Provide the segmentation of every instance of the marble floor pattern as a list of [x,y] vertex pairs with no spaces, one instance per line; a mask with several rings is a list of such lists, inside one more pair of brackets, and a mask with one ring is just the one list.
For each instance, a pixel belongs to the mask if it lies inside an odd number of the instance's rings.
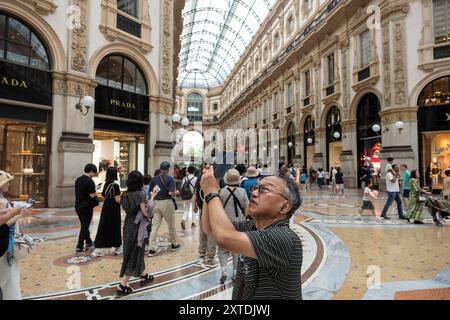
[[[379,220],[367,211],[362,218],[355,217],[362,202],[362,190],[346,190],[344,198],[331,195],[329,191],[308,190],[302,192],[304,201],[295,218],[294,230],[299,234],[303,245],[302,291],[304,299],[412,299],[416,296],[425,299],[450,299],[450,220],[441,228],[436,227],[424,208],[425,225],[415,225],[396,218],[395,203],[388,213],[392,220]],[[121,256],[92,257],[91,252],[74,254],[79,225],[74,209],[45,209],[36,211],[34,215],[21,223],[21,231],[32,236],[38,243],[31,255],[20,262],[22,295],[27,299],[81,299],[85,300],[114,299],[121,263]],[[167,225],[163,222],[160,230],[159,243],[161,252],[153,257],[145,259],[147,270],[155,276],[155,282],[142,288],[137,281],[131,281],[135,292],[126,299],[144,300],[149,299],[231,299],[233,283],[230,279],[223,285],[219,285],[220,269],[217,262],[212,266],[205,265],[198,257],[198,226],[192,228],[189,220],[186,231],[181,230],[180,223],[184,210],[191,210],[189,203],[180,201],[176,217],[176,225],[181,245],[180,250],[171,253]],[[100,216],[100,209],[96,208],[90,235],[94,238]],[[387,197],[382,195],[374,203],[378,216]]]

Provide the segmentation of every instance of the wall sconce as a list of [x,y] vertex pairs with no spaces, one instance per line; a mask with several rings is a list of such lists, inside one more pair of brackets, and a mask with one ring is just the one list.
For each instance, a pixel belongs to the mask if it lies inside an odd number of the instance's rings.
[[398,121],[395,123],[395,127],[399,132],[400,135],[402,130],[403,130],[404,126],[404,122],[402,121]]
[[372,126],[372,130],[376,133],[380,132],[381,130],[381,126],[377,124],[375,124]]
[[[93,108],[95,105],[95,100],[93,97],[89,96],[87,96],[81,97],[82,95],[81,93],[79,101],[75,106],[75,108],[81,112],[83,116],[86,116],[88,113],[90,108]],[[84,108],[86,108],[86,112],[83,111]]]
[[312,138],[308,138],[307,141],[308,144],[310,144],[314,141],[313,140]]
[[292,148],[293,147],[293,143],[291,142],[289,142],[288,145],[289,148]]
[[333,135],[333,136],[335,139],[339,139],[341,136],[342,135],[338,132],[335,132]]
[[188,127],[190,123],[188,118],[186,117],[182,119],[180,115],[177,112],[170,117],[168,117],[164,122],[173,128],[179,128],[180,126],[180,125],[184,127]]

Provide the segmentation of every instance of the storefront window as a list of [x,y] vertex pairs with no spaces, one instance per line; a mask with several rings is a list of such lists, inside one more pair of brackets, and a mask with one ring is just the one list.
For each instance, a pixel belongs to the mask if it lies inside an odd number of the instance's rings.
[[105,86],[126,91],[143,95],[147,95],[147,86],[143,75],[138,66],[126,57],[116,55],[112,55],[104,58],[100,63],[97,69],[96,80]]
[[50,68],[49,60],[47,52],[43,44],[32,30],[15,18],[0,13],[0,59],[5,59],[13,62],[32,66],[40,69],[49,70]]
[[47,180],[46,176],[47,166],[47,124],[36,124],[10,120],[0,119],[0,151],[1,155],[0,164],[0,168],[10,173],[14,176],[8,196],[13,200],[20,200],[25,201],[31,198],[35,200],[38,205],[45,206]]
[[94,138],[95,150],[93,156],[93,163],[99,166],[99,175],[94,179],[97,185],[105,182],[107,168],[112,166],[118,169],[118,179],[117,181],[122,189],[126,189],[126,182],[128,175],[131,171],[138,170],[142,173],[145,173],[145,138],[144,134],[139,134],[116,132],[112,132],[100,130],[94,130]]
[[418,112],[419,142],[421,144],[420,163],[422,175],[422,182],[438,193],[442,190],[444,174],[447,169],[450,168],[450,76],[437,79],[425,87],[420,96],[418,102],[419,108]]
[[430,84],[425,88],[420,96],[419,101],[419,106],[433,106],[446,105],[450,104],[450,76],[448,77],[444,77],[436,80]]
[[315,125],[314,121],[311,116],[307,116],[309,117],[305,120],[304,131],[305,164],[306,167],[309,168],[312,166],[315,153]]
[[342,136],[341,119],[341,115],[339,109],[335,105],[329,112],[327,116],[327,120],[326,124],[327,128],[327,135],[326,139],[327,143],[327,168],[328,168],[340,165],[340,155],[342,151]]
[[380,152],[382,144],[381,130],[376,132],[373,129],[374,124],[381,125],[381,119],[379,115],[380,105],[378,98],[375,94],[369,93],[364,96],[361,100],[358,107],[357,116],[358,144],[358,157],[359,161],[358,172],[359,178],[361,177],[364,164],[368,167],[372,174],[373,182],[375,188],[378,188],[378,180],[381,176],[381,163]]

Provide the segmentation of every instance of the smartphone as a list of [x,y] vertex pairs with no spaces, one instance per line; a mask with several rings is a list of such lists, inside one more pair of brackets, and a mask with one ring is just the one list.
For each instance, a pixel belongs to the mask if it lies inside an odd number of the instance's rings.
[[27,209],[31,208],[34,204],[34,201],[29,203],[30,202],[17,201],[13,201],[15,202],[12,202],[14,208],[20,208]]
[[161,190],[159,186],[157,185],[153,188],[153,192],[159,193]]

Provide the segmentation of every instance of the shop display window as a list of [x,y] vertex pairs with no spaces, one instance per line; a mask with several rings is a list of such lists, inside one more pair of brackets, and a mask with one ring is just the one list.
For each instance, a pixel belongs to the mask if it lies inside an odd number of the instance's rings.
[[139,170],[142,174],[146,174],[145,169],[145,142],[144,135],[119,133],[103,131],[94,131],[94,138],[95,150],[93,156],[93,163],[98,166],[98,176],[93,179],[98,187],[98,191],[100,192],[105,181],[107,168],[112,166],[116,167],[118,171],[118,177],[117,182],[122,190],[126,190],[126,183],[129,173],[135,170]]
[[45,205],[47,185],[47,159],[48,155],[47,148],[47,125],[43,124],[21,123],[23,122],[3,120],[0,119],[0,151],[1,155],[0,164],[0,169],[10,173],[14,176],[8,196],[13,200],[19,200],[26,201],[30,199],[34,199],[38,205]]
[[431,132],[423,133],[422,136],[423,149],[422,166],[424,170],[426,185],[435,190],[439,190],[443,188],[443,180],[445,177],[445,171],[450,168],[450,131],[448,132],[439,132],[441,133]]

